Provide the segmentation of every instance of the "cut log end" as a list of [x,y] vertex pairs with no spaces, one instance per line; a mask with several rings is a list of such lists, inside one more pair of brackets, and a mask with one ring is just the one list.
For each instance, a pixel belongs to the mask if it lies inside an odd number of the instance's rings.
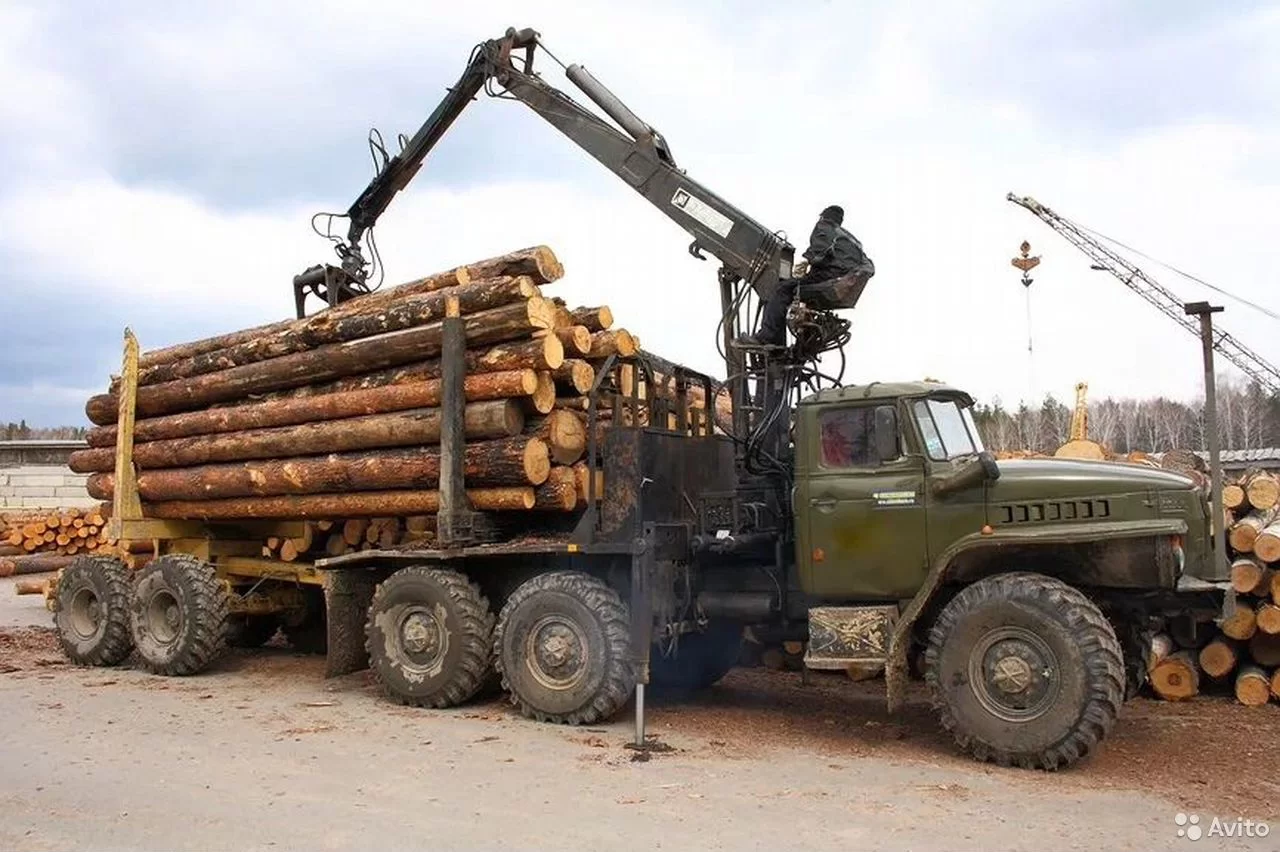
[[1233,671],[1238,661],[1238,655],[1234,646],[1227,640],[1220,638],[1212,641],[1199,652],[1199,664],[1204,673],[1212,678],[1224,678]]
[[1163,700],[1187,700],[1199,694],[1199,679],[1197,665],[1188,652],[1179,652],[1168,656],[1159,662],[1149,673],[1153,689]]
[[1235,695],[1238,701],[1243,705],[1255,707],[1264,705],[1269,701],[1271,693],[1271,680],[1264,670],[1256,666],[1243,666],[1237,675],[1235,683]]

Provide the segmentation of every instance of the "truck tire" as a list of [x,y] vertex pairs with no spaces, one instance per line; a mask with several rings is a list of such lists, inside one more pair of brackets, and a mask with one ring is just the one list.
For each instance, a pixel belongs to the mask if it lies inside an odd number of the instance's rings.
[[57,588],[54,620],[60,644],[67,657],[76,664],[90,666],[114,666],[125,660],[134,649],[130,629],[130,571],[121,560],[112,557],[83,555],[76,557],[61,573]]
[[226,637],[228,647],[250,649],[260,647],[273,638],[280,626],[279,618],[271,615],[229,615],[227,623]]
[[676,654],[665,657],[655,645],[650,654],[650,680],[655,692],[674,694],[687,693],[709,687],[724,677],[738,663],[743,643],[743,629],[740,623],[724,621],[712,621],[703,632],[681,634],[676,647]]
[[480,690],[489,674],[495,616],[478,587],[457,571],[438,567],[412,566],[398,570],[376,588],[366,626],[366,643],[371,669],[390,697],[404,704],[438,708],[451,707],[469,700]]
[[600,579],[581,572],[559,571],[535,576],[516,589],[502,609],[495,634],[494,659],[504,687],[524,715],[540,721],[571,724],[590,724],[606,720],[627,702],[636,681],[630,658],[628,611],[616,592]]
[[134,644],[145,668],[157,674],[185,676],[200,672],[225,651],[228,613],[228,595],[213,566],[193,556],[172,554],[154,559],[145,566],[135,579],[131,604],[131,623]]
[[930,630],[924,674],[943,727],[952,733],[960,747],[980,761],[1050,770],[1070,765],[1090,752],[1111,730],[1124,696],[1124,665],[1122,651],[1111,626],[1097,606],[1077,590],[1057,580],[1033,573],[1009,573],[986,578],[966,587],[947,604]]
[[307,586],[302,589],[306,604],[302,611],[291,613],[281,619],[281,628],[289,644],[296,652],[304,654],[325,654],[327,650],[327,623],[324,593],[321,588],[314,586]]

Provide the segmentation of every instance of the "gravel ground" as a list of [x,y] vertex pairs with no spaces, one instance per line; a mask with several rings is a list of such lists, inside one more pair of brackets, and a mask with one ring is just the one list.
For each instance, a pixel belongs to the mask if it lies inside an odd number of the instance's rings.
[[[23,850],[84,848],[181,849],[509,848],[848,849],[1276,849],[1280,844],[1280,787],[1270,770],[1280,706],[1249,710],[1215,698],[1177,705],[1141,700],[1130,703],[1099,755],[1067,771],[1046,774],[979,765],[955,753],[917,689],[903,715],[887,717],[879,685],[816,674],[806,686],[797,674],[740,669],[694,700],[651,707],[650,731],[671,750],[643,763],[631,760],[629,710],[612,724],[593,728],[554,727],[523,720],[500,699],[444,712],[400,707],[382,697],[365,672],[325,681],[322,660],[277,648],[231,654],[206,674],[191,678],[157,678],[135,668],[81,669],[67,665],[47,627],[50,618],[37,597],[14,598],[9,580],[0,584],[0,848]],[[1179,840],[1174,814],[1195,812],[1207,832],[1212,820],[1270,819],[1272,838]]]

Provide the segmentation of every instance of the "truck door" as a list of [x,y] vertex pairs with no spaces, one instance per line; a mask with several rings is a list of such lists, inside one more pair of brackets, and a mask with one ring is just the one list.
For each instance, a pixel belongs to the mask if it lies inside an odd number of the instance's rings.
[[859,405],[843,404],[819,407],[802,421],[811,430],[796,479],[797,559],[803,591],[827,598],[906,598],[915,593],[927,569],[926,514],[924,496],[924,459],[905,453],[895,406],[871,403]]

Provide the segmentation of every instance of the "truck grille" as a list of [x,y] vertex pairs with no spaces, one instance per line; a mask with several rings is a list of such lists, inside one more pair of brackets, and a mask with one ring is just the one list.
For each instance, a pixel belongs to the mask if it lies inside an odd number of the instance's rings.
[[1054,522],[1106,518],[1110,516],[1109,499],[1084,499],[1082,500],[1002,505],[997,508],[999,521],[1003,523],[1025,523]]

